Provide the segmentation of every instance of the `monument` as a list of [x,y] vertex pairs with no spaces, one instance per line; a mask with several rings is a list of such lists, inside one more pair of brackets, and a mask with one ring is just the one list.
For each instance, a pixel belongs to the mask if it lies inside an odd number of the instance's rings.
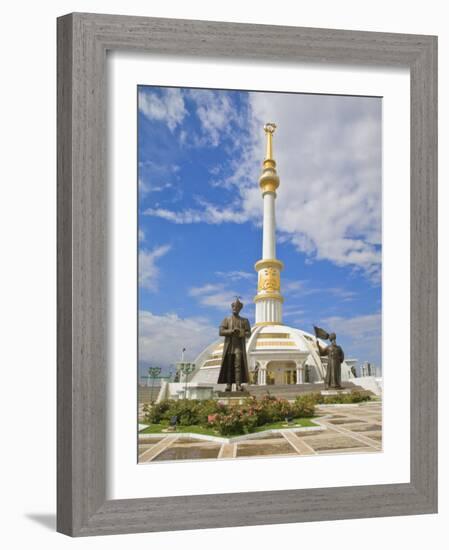
[[250,337],[251,333],[251,328],[248,319],[239,316],[243,305],[237,296],[231,306],[232,310],[232,315],[224,319],[221,324],[219,330],[219,335],[225,338],[218,382],[220,384],[226,383],[225,391],[231,391],[233,383],[236,387],[236,391],[243,391],[241,383],[249,383],[249,378],[248,365],[246,351],[246,338]]
[[[320,356],[327,356],[327,363],[326,374],[324,380],[326,389],[342,389],[341,382],[341,366],[344,360],[344,353],[342,348],[336,342],[336,334],[332,333],[328,334],[325,330],[318,327],[314,327],[317,338],[317,345]],[[325,339],[329,339],[331,343],[327,347],[323,348],[318,341],[318,337]]]
[[[280,181],[273,153],[273,139],[277,124],[267,123],[264,127],[266,147],[259,184],[263,204],[262,257],[254,266],[257,276],[257,293],[255,297],[255,323],[251,328],[248,320],[239,317],[241,302],[237,299],[233,305],[233,315],[225,319],[220,328],[220,336],[225,337],[225,341],[221,338],[208,345],[195,359],[195,370],[189,377],[188,383],[193,396],[197,390],[218,391],[230,391],[234,383],[240,392],[243,384],[264,386],[271,385],[294,385],[310,384],[313,392],[313,385],[326,383],[326,374],[334,373],[329,381],[332,388],[353,380],[355,376],[350,367],[356,363],[356,359],[344,359],[343,352],[337,344],[326,347],[326,342],[307,331],[283,323],[283,308],[284,298],[281,292],[281,273],[285,265],[276,257],[276,227],[275,204]],[[177,395],[181,390],[173,384],[169,384],[163,396]],[[235,327],[244,332],[235,333],[235,338],[231,337]],[[328,353],[322,356],[319,349],[328,349]],[[341,350],[334,356],[333,349]]]

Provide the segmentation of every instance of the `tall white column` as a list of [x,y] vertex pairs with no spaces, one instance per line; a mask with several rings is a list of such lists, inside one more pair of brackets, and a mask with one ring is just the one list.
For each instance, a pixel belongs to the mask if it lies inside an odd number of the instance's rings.
[[304,370],[303,363],[296,361],[296,383],[299,384],[303,384],[304,382],[304,378],[303,374]]
[[263,214],[263,259],[276,259],[275,219],[275,200],[276,194],[273,192],[265,192],[263,195],[263,203],[264,207]]
[[264,126],[267,142],[266,154],[263,164],[263,169],[259,180],[263,201],[263,236],[262,259],[255,263],[255,268],[258,274],[258,291],[254,300],[256,304],[256,325],[282,324],[282,308],[283,298],[280,291],[280,273],[283,267],[282,262],[276,259],[276,228],[275,209],[276,191],[279,186],[280,182],[276,169],[276,163],[273,157],[273,148],[272,144],[273,136],[276,127],[275,123],[268,123]]

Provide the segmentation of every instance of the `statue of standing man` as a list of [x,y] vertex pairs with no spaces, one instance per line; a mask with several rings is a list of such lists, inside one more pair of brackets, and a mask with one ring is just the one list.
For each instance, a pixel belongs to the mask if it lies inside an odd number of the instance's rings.
[[[342,389],[341,382],[341,365],[344,360],[344,353],[342,348],[336,342],[336,333],[328,333],[318,327],[314,327],[317,338],[316,344],[317,342],[318,351],[320,356],[327,356],[328,359],[327,364],[327,368],[324,382],[326,389],[330,388],[337,389]],[[329,339],[331,343],[327,347],[323,348],[318,341],[318,338]]]
[[233,382],[236,386],[236,391],[243,391],[242,383],[249,383],[249,375],[246,351],[246,339],[251,335],[251,330],[249,321],[239,315],[243,305],[238,298],[231,305],[232,311],[232,315],[224,319],[220,326],[219,335],[225,337],[221,366],[218,381],[219,384],[226,383],[226,391],[231,391]]

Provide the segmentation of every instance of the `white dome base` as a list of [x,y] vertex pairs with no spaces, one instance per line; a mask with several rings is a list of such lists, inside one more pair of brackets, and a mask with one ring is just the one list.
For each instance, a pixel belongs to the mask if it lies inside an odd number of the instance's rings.
[[[268,324],[253,327],[251,336],[247,342],[247,352],[251,383],[261,385],[269,385],[315,383],[323,382],[325,368],[316,348],[316,338],[311,334],[296,328],[278,324]],[[219,339],[208,346],[195,360],[196,368],[190,380],[191,384],[217,384],[223,349],[223,339]],[[349,366],[345,361],[342,365],[341,380],[346,381],[355,379]],[[321,345],[326,346],[325,342],[320,341]]]

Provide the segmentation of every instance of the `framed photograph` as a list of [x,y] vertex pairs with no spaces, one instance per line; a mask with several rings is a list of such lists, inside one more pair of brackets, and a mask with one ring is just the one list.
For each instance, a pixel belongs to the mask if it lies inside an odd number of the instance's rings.
[[430,513],[437,509],[437,38],[427,36],[72,13],[58,19],[58,531],[73,536],[222,527]]

